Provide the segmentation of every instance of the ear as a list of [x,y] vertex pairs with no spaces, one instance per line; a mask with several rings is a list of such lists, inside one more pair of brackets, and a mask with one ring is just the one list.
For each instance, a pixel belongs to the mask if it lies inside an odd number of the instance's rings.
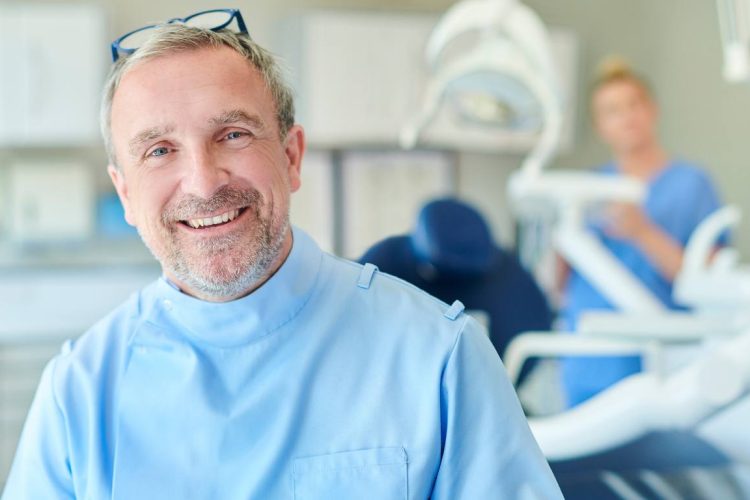
[[287,160],[287,164],[288,174],[290,182],[291,192],[295,192],[301,187],[301,165],[306,146],[305,142],[304,129],[299,125],[294,125],[287,134],[284,145],[284,149]]
[[112,181],[124,209],[126,221],[132,226],[135,226],[135,220],[131,209],[126,180],[123,172],[116,167],[110,164],[107,168],[108,173]]

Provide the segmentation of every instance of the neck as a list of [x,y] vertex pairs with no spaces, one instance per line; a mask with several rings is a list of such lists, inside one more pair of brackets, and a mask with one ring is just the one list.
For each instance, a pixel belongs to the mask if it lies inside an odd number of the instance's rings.
[[615,155],[615,160],[624,174],[631,176],[646,179],[650,177],[664,167],[668,160],[668,155],[658,143],[652,142],[636,148],[621,152]]

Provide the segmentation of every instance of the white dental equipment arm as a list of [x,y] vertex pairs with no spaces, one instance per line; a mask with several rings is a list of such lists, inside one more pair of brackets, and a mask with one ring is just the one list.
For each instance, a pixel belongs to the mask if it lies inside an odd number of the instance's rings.
[[585,456],[627,443],[650,431],[661,429],[690,429],[712,414],[738,399],[750,386],[750,365],[747,361],[747,354],[750,350],[750,331],[725,342],[699,359],[670,375],[662,377],[654,373],[643,373],[629,377],[577,407],[556,416],[529,419],[530,427],[545,456],[551,460],[562,460]]
[[554,231],[553,242],[558,253],[590,283],[603,293],[621,311],[640,313],[657,313],[665,310],[663,304],[618,260],[609,252],[586,226],[585,208],[597,204],[616,202],[640,204],[645,194],[643,183],[622,176],[560,171],[548,172],[538,175],[525,175],[522,170],[510,178],[508,190],[517,207],[534,202],[552,202],[558,211],[558,221]]
[[721,234],[738,225],[741,220],[741,212],[736,206],[727,206],[715,212],[699,225],[686,246],[683,268],[675,280],[673,295],[678,302],[692,307],[696,310],[717,311],[725,315],[727,310],[738,311],[750,313],[750,269],[746,266],[737,266],[738,259],[736,250],[732,248],[721,248],[714,256]]
[[747,82],[750,78],[750,0],[717,0],[717,6],[724,61],[723,72],[724,79],[731,83]]
[[722,233],[736,226],[741,222],[742,216],[740,208],[730,205],[717,210],[710,215],[695,229],[686,246],[684,254],[683,271],[689,274],[707,272],[712,265],[711,258]]

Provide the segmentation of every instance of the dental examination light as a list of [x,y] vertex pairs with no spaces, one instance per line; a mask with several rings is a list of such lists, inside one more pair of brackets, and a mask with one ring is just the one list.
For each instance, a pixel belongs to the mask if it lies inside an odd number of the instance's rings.
[[717,0],[718,17],[724,58],[723,75],[726,80],[731,83],[737,83],[750,81],[750,0]]
[[[542,127],[540,137],[534,149],[524,162],[523,170],[538,173],[554,154],[560,139],[562,124],[562,108],[559,95],[557,77],[550,54],[548,35],[543,23],[533,11],[515,0],[468,0],[458,3],[448,10],[430,36],[424,54],[432,74],[419,115],[401,130],[400,141],[405,149],[413,148],[443,104],[448,104],[458,117],[468,125],[487,128],[535,131]],[[474,42],[469,50],[455,50],[472,37]]]
[[559,146],[565,108],[547,30],[538,16],[530,9],[516,0],[462,0],[447,11],[432,32],[424,55],[431,73],[420,113],[401,130],[400,139],[403,148],[413,148],[442,108],[447,106],[464,126],[487,129],[524,131],[538,134],[535,144],[509,182],[508,189],[510,200],[519,219],[532,220],[540,212],[539,207],[550,208],[558,215],[553,244],[561,255],[621,310],[633,312],[656,312],[665,309],[658,299],[586,229],[585,211],[598,203],[619,202],[640,203],[645,191],[642,183],[620,176],[581,172],[545,171]]

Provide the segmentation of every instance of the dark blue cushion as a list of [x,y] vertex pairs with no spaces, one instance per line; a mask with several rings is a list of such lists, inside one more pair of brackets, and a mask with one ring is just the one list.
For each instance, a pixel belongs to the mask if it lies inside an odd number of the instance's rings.
[[467,204],[454,199],[439,199],[428,203],[420,210],[415,228],[411,236],[414,254],[420,262],[429,263],[440,274],[461,277],[480,275],[489,271],[493,267],[495,256],[495,247],[487,224],[478,212]]
[[390,237],[374,245],[359,260],[377,265],[380,270],[405,280],[448,303],[458,299],[470,310],[484,311],[489,317],[490,339],[501,356],[509,341],[520,332],[531,330],[547,330],[551,329],[552,313],[544,295],[531,276],[512,253],[506,252],[492,242],[486,223],[474,209],[456,200],[440,200],[428,204],[420,213],[416,234]]

